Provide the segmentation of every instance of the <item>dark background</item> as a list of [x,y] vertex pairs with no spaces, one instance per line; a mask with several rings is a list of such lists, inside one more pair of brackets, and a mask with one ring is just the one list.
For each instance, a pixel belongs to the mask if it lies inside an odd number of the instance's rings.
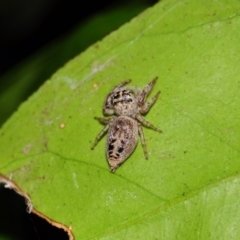
[[[38,89],[41,84],[68,61],[83,51],[89,46],[102,38],[157,2],[156,0],[117,0],[113,1],[107,0],[80,1],[72,0],[4,0],[0,0],[0,128],[22,102],[26,100],[32,93]],[[88,27],[87,23],[93,19],[95,19],[95,23]],[[32,74],[31,79],[26,80],[27,76]],[[78,35],[72,35],[78,31]],[[80,29],[84,29],[81,33]]]
[[[60,0],[14,0],[2,1],[0,0],[0,52],[1,56],[0,61],[0,75],[11,69],[15,65],[34,52],[53,40],[66,34],[90,17],[95,14],[118,7],[122,5],[126,5],[129,1],[119,0],[112,1],[110,0],[92,1]],[[130,1],[132,3],[143,4],[150,6],[157,2],[153,0],[139,0],[137,1]]]

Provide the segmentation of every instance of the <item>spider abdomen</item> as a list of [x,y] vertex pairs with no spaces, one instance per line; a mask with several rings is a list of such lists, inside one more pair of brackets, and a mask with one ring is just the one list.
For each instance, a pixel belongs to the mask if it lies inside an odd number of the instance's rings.
[[120,117],[113,118],[109,123],[109,129],[107,137],[106,148],[106,152],[109,164],[111,167],[111,171],[113,171],[131,155],[137,144],[138,138],[138,122],[132,118],[131,117],[123,116],[118,116]]

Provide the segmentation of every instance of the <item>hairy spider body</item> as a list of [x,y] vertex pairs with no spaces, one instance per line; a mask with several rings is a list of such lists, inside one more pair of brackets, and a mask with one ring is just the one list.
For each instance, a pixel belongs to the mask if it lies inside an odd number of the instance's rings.
[[138,123],[133,119],[129,117],[125,116],[118,116],[120,117],[112,118],[112,119],[109,123],[109,131],[107,136],[106,149],[107,159],[108,159],[111,170],[115,170],[118,166],[118,164],[122,162],[129,157],[135,148],[137,144],[138,136]]
[[145,102],[148,95],[156,82],[157,78],[154,78],[142,91],[125,87],[126,84],[130,82],[130,80],[126,80],[118,85],[108,94],[103,107],[103,111],[104,115],[115,115],[115,117],[103,118],[95,117],[98,121],[106,125],[102,131],[98,135],[92,147],[93,150],[94,148],[102,136],[108,131],[106,146],[106,153],[111,172],[114,172],[132,153],[137,145],[139,133],[144,152],[145,158],[148,159],[148,156],[142,125],[150,128],[160,133],[163,132],[147,121],[144,118],[141,114],[147,113],[156,100],[160,92],[158,92],[155,96],[151,98],[149,102]]

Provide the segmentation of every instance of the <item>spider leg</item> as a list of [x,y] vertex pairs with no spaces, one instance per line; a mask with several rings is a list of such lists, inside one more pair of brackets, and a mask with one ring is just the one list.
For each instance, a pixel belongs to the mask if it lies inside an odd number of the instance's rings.
[[154,130],[155,131],[160,132],[158,133],[162,133],[162,130],[159,129],[146,120],[145,121],[144,117],[139,114],[138,113],[135,117],[137,120],[145,126]]
[[158,97],[160,93],[161,92],[156,92],[158,93],[147,102],[145,104],[145,101],[143,105],[140,109],[140,113],[143,114],[147,113],[152,106],[154,104]]
[[126,80],[117,85],[112,91],[113,91],[124,86],[125,85],[131,82],[131,79],[127,79],[129,80]]
[[157,77],[155,77],[150,83],[146,85],[144,89],[139,93],[137,97],[138,101],[138,106],[141,108],[144,104],[149,93],[151,91],[157,80]]
[[143,148],[144,154],[146,159],[148,159],[148,154],[146,146],[146,143],[143,131],[141,124],[138,124],[138,130],[140,137],[141,143]]
[[101,123],[104,124],[108,124],[109,122],[109,118],[95,117],[93,118],[97,120]]
[[91,148],[93,150],[97,144],[104,134],[108,131],[109,127],[109,119],[105,118],[95,117],[95,119],[104,124],[107,124],[101,131],[97,136],[94,142],[94,143]]

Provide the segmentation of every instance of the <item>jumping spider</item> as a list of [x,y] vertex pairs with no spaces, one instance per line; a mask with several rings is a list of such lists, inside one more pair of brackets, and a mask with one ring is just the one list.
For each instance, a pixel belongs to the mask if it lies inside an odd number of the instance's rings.
[[125,87],[125,85],[132,80],[126,80],[115,87],[108,95],[103,106],[103,115],[116,115],[109,118],[94,117],[97,121],[106,125],[96,138],[92,147],[92,151],[104,134],[108,131],[106,146],[106,154],[110,167],[110,171],[113,172],[129,157],[137,145],[138,139],[138,135],[139,133],[144,153],[146,159],[148,159],[148,155],[142,126],[143,125],[160,133],[163,132],[144,119],[142,115],[146,114],[157,99],[160,93],[159,92],[147,102],[146,101],[147,96],[155,84],[157,79],[156,76],[149,84],[145,86],[143,90]]

